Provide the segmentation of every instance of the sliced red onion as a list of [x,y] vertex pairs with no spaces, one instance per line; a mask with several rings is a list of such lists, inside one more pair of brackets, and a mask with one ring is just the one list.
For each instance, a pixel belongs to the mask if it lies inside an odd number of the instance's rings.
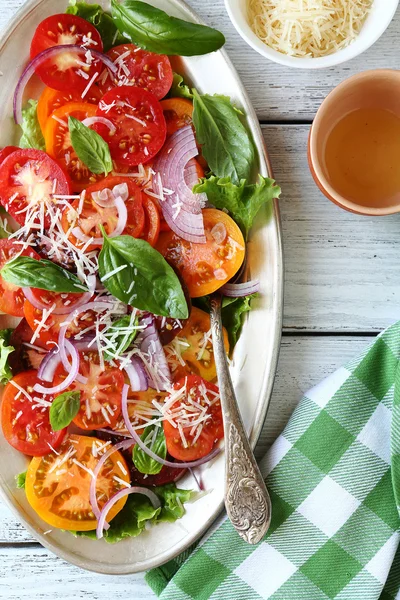
[[45,355],[40,364],[38,371],[38,378],[44,381],[51,383],[54,378],[54,374],[57,367],[61,361],[60,353],[58,348],[54,348]]
[[96,530],[96,535],[99,540],[103,537],[103,532],[104,526],[106,519],[108,513],[114,504],[124,497],[128,495],[133,493],[140,494],[147,496],[155,509],[159,508],[161,507],[161,503],[158,497],[154,492],[147,488],[136,486],[131,487],[123,489],[116,493],[112,498],[108,500],[101,511]]
[[26,299],[37,309],[42,311],[49,308],[49,305],[42,302],[34,295],[31,288],[27,287],[23,287],[22,290]]
[[226,284],[220,288],[220,292],[225,296],[230,297],[243,297],[259,292],[260,288],[260,282],[258,279],[238,284]]
[[161,391],[167,390],[172,384],[172,377],[156,325],[154,317],[151,315],[140,320],[139,325],[146,325],[145,329],[141,331],[137,338],[137,345],[139,345],[141,353],[147,355],[150,366],[156,368],[156,374],[154,377],[153,373],[148,373],[149,385]]
[[131,363],[124,367],[124,369],[128,376],[130,381],[130,386],[132,391],[146,391],[148,388],[148,380],[146,372],[143,364],[141,360],[135,357],[131,357]]
[[38,383],[34,385],[33,389],[37,392],[48,395],[51,394],[58,394],[63,391],[71,385],[75,380],[78,373],[79,367],[79,355],[72,343],[65,339],[64,343],[66,349],[69,353],[71,357],[72,363],[70,367],[70,371],[64,381],[57,385],[49,388],[47,388]]
[[[114,203],[116,208],[118,212],[118,221],[116,227],[112,233],[108,237],[112,238],[118,236],[122,234],[126,226],[127,220],[127,210],[125,202],[123,201],[121,197],[116,197]],[[103,245],[103,237],[95,238],[88,236],[83,232],[79,226],[72,229],[72,234],[79,240],[85,243],[88,242],[98,245]]]
[[115,198],[112,191],[108,188],[104,188],[103,190],[96,192],[92,192],[92,198],[95,203],[104,208],[109,208],[115,206]]
[[189,470],[193,478],[194,479],[199,490],[200,491],[204,491],[204,487],[203,482],[200,476],[196,476],[195,472],[194,472],[193,468],[190,468]]
[[[35,57],[25,68],[19,80],[14,94],[13,105],[14,119],[17,125],[22,125],[22,108],[23,94],[26,86],[36,69],[49,59],[62,53],[71,52],[84,53],[88,50],[76,45],[59,45],[57,46],[53,46],[44,50]],[[95,50],[91,49],[91,53],[95,59],[100,60],[110,71],[115,72],[117,71],[117,67],[109,57]]]
[[97,123],[103,124],[103,125],[107,126],[110,130],[110,135],[114,134],[116,130],[116,126],[108,119],[104,117],[96,116],[92,116],[94,117],[88,117],[82,121],[82,124],[88,127],[89,127]]
[[[101,512],[98,506],[96,495],[96,491],[97,479],[100,472],[104,464],[109,457],[115,452],[121,449],[125,450],[132,446],[135,443],[133,439],[127,439],[129,440],[124,440],[114,445],[106,452],[102,455],[95,467],[93,471],[93,476],[91,480],[90,485],[89,497],[91,506],[96,519],[99,519]],[[103,528],[108,529],[109,525],[105,523]]]
[[[181,237],[195,243],[206,243],[203,218],[201,210],[207,200],[206,194],[194,194],[191,189],[195,181],[193,165],[189,163],[198,153],[195,137],[191,126],[186,126],[175,132],[166,142],[153,167],[156,174],[153,178],[153,186],[155,191],[162,200],[161,205],[164,217],[171,229]],[[164,189],[174,193],[164,193]]]
[[128,411],[128,402],[127,402],[129,386],[125,384],[122,394],[121,406],[125,425],[130,435],[143,451],[154,460],[165,466],[176,468],[193,468],[210,461],[221,452],[220,448],[216,447],[206,456],[195,461],[187,462],[174,462],[163,459],[155,453],[143,442],[138,434],[131,424]]

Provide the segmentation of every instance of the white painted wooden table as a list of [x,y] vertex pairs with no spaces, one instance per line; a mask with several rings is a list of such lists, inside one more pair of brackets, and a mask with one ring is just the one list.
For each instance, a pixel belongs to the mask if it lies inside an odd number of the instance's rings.
[[[281,207],[286,267],[284,330],[278,371],[271,405],[258,449],[261,456],[283,427],[302,393],[363,348],[378,331],[400,318],[400,267],[400,215],[376,219],[351,215],[335,207],[320,194],[309,173],[306,157],[306,143],[310,123],[320,103],[331,89],[348,76],[369,68],[399,68],[398,40],[400,35],[400,11],[396,16],[386,34],[365,54],[345,65],[317,72],[291,70],[267,61],[245,45],[230,23],[221,0],[189,0],[191,4],[208,23],[222,30],[227,39],[226,47],[248,91],[262,125],[277,180],[283,188]],[[0,597],[9,600],[49,600],[56,597],[65,600],[89,599],[93,600],[120,599],[144,600],[156,598],[144,583],[143,576],[113,577],[92,574],[78,569],[53,556],[36,543],[4,506],[0,504]],[[7,22],[24,0],[0,0],[0,28],[7,27]]]

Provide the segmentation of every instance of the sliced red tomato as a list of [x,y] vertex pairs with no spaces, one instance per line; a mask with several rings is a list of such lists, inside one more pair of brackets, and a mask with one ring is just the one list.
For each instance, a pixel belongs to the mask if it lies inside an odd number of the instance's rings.
[[71,178],[73,190],[79,192],[86,188],[87,186],[104,178],[104,174],[98,175],[92,173],[82,161],[77,156],[72,146],[68,125],[68,119],[71,115],[80,121],[96,115],[97,107],[91,104],[82,102],[71,102],[62,106],[52,113],[51,117],[47,121],[46,127],[44,132],[46,148],[46,152],[60,163]]
[[[47,121],[51,114],[62,106],[71,102],[77,102],[82,103],[81,93],[75,90],[60,91],[45,87],[39,99],[37,109],[37,115],[42,132],[44,132],[46,127]],[[85,102],[97,105],[101,97],[100,91],[97,86],[93,85],[90,89],[85,97]]]
[[[23,306],[25,299],[25,297],[21,287],[5,281],[0,274],[0,311],[14,316],[21,317],[23,316]],[[21,252],[21,245],[12,240],[4,239],[0,239],[0,269],[4,267],[5,264],[19,255],[33,257],[31,258],[40,259],[39,255],[31,248],[27,248]]]
[[[65,530],[80,531],[88,531],[96,529],[97,521],[90,502],[90,485],[93,471],[101,457],[108,449],[98,438],[86,436],[70,435],[62,445],[57,454],[51,453],[42,458],[35,458],[30,462],[27,473],[25,489],[28,502],[41,519],[53,527]],[[130,480],[126,463],[120,452],[114,451],[106,461],[96,480],[96,496],[100,510],[118,491],[129,485]],[[127,499],[127,495],[113,505],[107,516],[107,521],[111,521],[123,508]]]
[[1,149],[0,150],[0,165],[9,155],[18,150],[20,150],[21,149],[15,146],[7,146]]
[[173,79],[173,73],[169,58],[165,55],[157,54],[143,50],[132,44],[122,44],[111,49],[107,54],[118,68],[117,74],[111,76],[106,68],[99,79],[98,85],[102,93],[104,94],[116,86],[133,86],[142,88],[154,94],[157,99],[161,99],[167,94],[171,87]]
[[97,124],[93,127],[106,140],[109,145],[112,157],[118,163],[124,165],[136,165],[147,162],[152,159],[163,146],[166,136],[166,124],[161,105],[153,94],[143,89],[125,86],[112,89],[104,95],[99,104],[97,115],[110,119],[116,127],[116,132],[111,135],[109,128],[103,124]]
[[157,243],[160,231],[160,223],[161,223],[159,210],[155,201],[144,193],[142,194],[143,200],[143,206],[145,210],[145,222],[144,229],[141,236],[147,242],[154,247]]
[[169,136],[176,132],[179,129],[187,125],[192,125],[193,108],[193,104],[190,100],[183,98],[169,98],[161,102],[167,126],[167,135]]
[[83,295],[82,293],[58,293],[36,288],[31,288],[31,292],[35,299],[44,306],[44,308],[48,309],[55,305],[56,309],[64,308],[64,321],[65,319],[65,314],[73,311],[76,304],[79,303]]
[[160,235],[156,248],[180,273],[188,288],[191,298],[200,297],[214,292],[227,282],[239,269],[243,262],[245,254],[245,243],[241,232],[238,226],[228,214],[216,209],[208,208],[203,210],[206,243],[199,244],[186,241],[173,232],[165,232]]
[[[220,400],[218,387],[196,375],[190,375],[178,381],[174,386],[175,391],[181,390],[181,394],[176,401],[170,408],[170,420],[163,420],[163,425],[168,451],[176,460],[187,461],[193,461],[208,455],[212,450],[219,439],[224,435]],[[174,416],[171,412],[178,408],[182,409],[183,416]],[[203,420],[195,426],[190,423],[197,422],[199,418],[207,415],[207,419]],[[196,413],[196,405],[200,405],[202,409],[206,408],[207,412],[203,415],[203,411],[198,408]]]
[[[55,396],[40,393],[33,390],[34,385],[38,383],[47,386],[37,377],[37,371],[31,370],[16,375],[6,386],[2,395],[1,418],[3,433],[9,444],[19,451],[30,456],[42,456],[49,453],[52,447],[56,449],[60,446],[66,434],[66,429],[56,432],[52,430],[49,420],[49,406]],[[52,387],[49,383],[47,387]]]
[[[125,202],[127,213],[127,219],[123,234],[135,237],[141,236],[145,223],[145,214],[141,191],[132,178],[116,176],[110,176],[87,188],[83,203],[79,200],[72,202],[72,209],[64,212],[62,219],[62,227],[66,233],[75,227],[79,227],[88,238],[102,239],[101,226],[103,226],[108,236],[114,232],[118,223],[118,211],[116,207],[102,207],[94,201],[93,195],[104,190],[113,190],[115,186],[127,184],[129,197]],[[78,246],[83,244],[70,232],[69,237],[71,242]],[[102,243],[94,243],[87,247],[88,251],[101,247]]]
[[[39,332],[36,338],[40,340],[41,344],[50,349],[54,348],[54,342],[58,341],[60,326],[66,319],[65,315],[58,315],[50,313]],[[73,321],[67,330],[66,337],[71,337],[75,335],[80,331],[92,325],[95,321],[95,315],[92,311],[88,311],[78,316],[77,323]],[[35,332],[39,324],[43,322],[43,311],[36,308],[27,300],[25,300],[23,308],[24,315],[31,329]]]
[[0,200],[5,209],[12,215],[19,224],[25,225],[27,218],[33,218],[39,223],[43,217],[45,227],[50,226],[50,219],[48,215],[49,207],[58,203],[54,196],[61,195],[69,195],[71,191],[70,181],[67,175],[59,165],[43,151],[32,149],[22,149],[14,152],[7,157],[0,166]]
[[[106,363],[103,370],[100,362],[98,353],[93,351],[82,351],[80,355],[79,373],[88,380],[85,384],[75,381],[68,389],[81,391],[80,401],[81,405],[80,411],[74,419],[74,423],[79,427],[86,430],[94,430],[99,428],[115,426],[121,413],[121,406],[122,390],[124,383],[124,376],[121,370]],[[55,385],[61,383],[67,375],[61,363],[57,368],[54,377]]]
[[90,50],[96,50],[102,52],[103,48],[102,39],[96,28],[84,19],[78,16],[67,14],[57,14],[44,19],[37,27],[31,43],[30,54],[31,60],[41,52],[54,46],[71,45],[77,45],[82,47],[81,53],[67,51],[49,59],[36,68],[36,73],[45,84],[54,89],[62,91],[77,90],[81,92],[86,88],[91,78],[103,68],[99,60],[90,54]]
[[34,333],[24,317],[12,333],[10,340],[10,345],[14,347],[14,351],[9,355],[9,363],[13,374],[15,375],[24,371],[34,369],[38,369],[48,349],[38,339],[33,346],[30,342]]

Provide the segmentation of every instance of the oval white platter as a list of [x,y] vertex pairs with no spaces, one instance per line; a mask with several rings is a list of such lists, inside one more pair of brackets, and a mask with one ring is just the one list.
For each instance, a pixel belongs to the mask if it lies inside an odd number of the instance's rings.
[[[60,557],[82,568],[106,574],[129,574],[155,567],[171,559],[192,544],[213,522],[223,507],[224,467],[224,454],[201,468],[205,489],[210,492],[187,507],[186,516],[174,523],[162,523],[136,537],[114,544],[82,538],[75,538],[71,534],[54,529],[48,533],[49,526],[38,517],[28,504],[23,490],[16,489],[14,476],[27,468],[28,460],[8,445],[0,431],[0,492],[3,499],[37,540]],[[244,421],[254,447],[261,431],[272,390],[279,350],[282,319],[283,265],[278,206],[276,202],[259,213],[248,247],[248,260],[250,276],[261,280],[261,293],[246,321],[241,338],[235,350],[231,372]],[[25,4],[8,26],[0,41],[0,144],[4,146],[17,141],[17,134],[12,117],[12,97],[18,79],[29,56],[30,41],[37,25],[49,15],[65,12],[67,0],[31,0]],[[182,74],[202,93],[229,95],[236,105],[243,109],[259,155],[259,165],[255,166],[254,176],[258,172],[265,176],[271,175],[267,153],[256,115],[235,70],[223,50],[209,55],[172,60],[174,69]],[[150,0],[150,3],[171,15],[195,22],[201,22],[195,13],[182,0]],[[195,489],[193,478],[189,475],[179,481],[179,487]],[[14,325],[6,315],[0,315],[0,328]],[[34,94],[37,83],[33,82],[26,95]],[[104,0],[99,2],[107,9],[107,4]]]

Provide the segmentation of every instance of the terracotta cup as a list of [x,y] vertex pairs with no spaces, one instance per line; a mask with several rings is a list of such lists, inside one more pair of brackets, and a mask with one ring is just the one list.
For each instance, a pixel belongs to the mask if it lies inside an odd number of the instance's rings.
[[327,139],[333,128],[341,119],[354,110],[365,108],[380,108],[388,110],[400,117],[400,71],[384,69],[367,71],[351,77],[340,84],[328,95],[319,108],[311,128],[308,143],[308,160],[310,169],[315,182],[326,197],[339,206],[351,212],[366,215],[376,215],[380,216],[400,212],[400,193],[394,198],[380,198],[376,205],[363,206],[342,195],[335,190],[331,184],[324,161],[324,156]]

